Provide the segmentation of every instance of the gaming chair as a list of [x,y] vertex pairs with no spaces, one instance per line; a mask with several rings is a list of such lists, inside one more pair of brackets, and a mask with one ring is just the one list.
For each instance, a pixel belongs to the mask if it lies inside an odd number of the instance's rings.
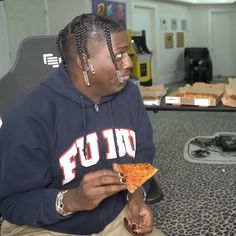
[[185,81],[188,83],[192,84],[195,82],[204,82],[209,83],[212,79],[212,61],[208,49],[204,47],[191,47],[189,48],[185,48],[184,54],[185,66]]
[[31,37],[27,38],[20,44],[15,63],[11,70],[0,80],[0,116],[4,117],[4,116],[8,109],[18,98],[24,94],[31,88],[35,85],[39,83],[42,78],[51,70],[59,66],[60,60],[59,55],[56,49],[55,40],[55,36],[41,36],[37,37]]
[[[11,105],[12,105],[31,88],[39,83],[49,72],[55,68],[59,67],[61,59],[57,50],[56,45],[56,36],[35,36],[33,37],[28,37],[20,44],[15,64],[12,68],[0,81],[0,117],[4,117]],[[147,194],[147,198],[146,202],[149,204],[153,204],[158,202],[163,199],[163,193],[160,187],[155,178],[152,178],[150,190]]]

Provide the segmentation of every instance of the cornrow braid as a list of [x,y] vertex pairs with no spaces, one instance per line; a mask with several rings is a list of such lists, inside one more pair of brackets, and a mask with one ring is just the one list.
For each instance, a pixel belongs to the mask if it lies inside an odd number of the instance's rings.
[[82,45],[84,49],[85,53],[87,57],[87,58],[91,58],[89,56],[87,44],[87,29],[84,23],[83,18],[82,19],[82,28],[81,26],[82,30],[81,28],[82,32],[81,31],[82,35]]
[[87,36],[86,35],[85,26],[84,28],[83,21],[82,22],[78,24],[75,28],[76,45],[77,51],[79,55],[81,65],[83,72],[83,76],[86,86],[90,86],[90,82],[88,76],[87,71],[85,67],[83,56],[83,49],[87,48],[87,40],[85,40]]
[[109,52],[115,68],[116,70],[116,74],[117,80],[121,83],[123,83],[123,81],[121,77],[121,74],[118,68],[117,62],[115,57],[112,44],[111,35],[111,28],[110,24],[106,24],[102,23],[102,26],[104,31],[107,44]]
[[84,15],[82,15],[80,19],[80,21],[76,22],[76,24],[74,28],[74,30],[76,41],[76,46],[77,50],[81,63],[81,64],[83,71],[85,71],[85,67],[83,57],[83,53],[85,54],[88,59],[89,59],[89,56],[87,44],[87,38],[86,27],[84,23]]
[[111,36],[111,26],[109,24],[103,23],[102,22],[102,26],[104,31],[107,44],[108,48],[111,58],[116,70],[118,70],[118,67],[117,62],[115,58],[115,56],[113,50]]
[[65,69],[66,65],[65,60],[63,53],[62,47],[62,43],[61,41],[64,35],[64,30],[62,29],[58,34],[57,38],[56,39],[56,46],[59,53],[61,57],[62,63],[62,65]]
[[87,28],[84,21],[83,20],[83,16],[82,18],[82,29],[81,33],[82,37],[82,46],[86,55],[89,69],[93,74],[95,74],[95,70],[94,69],[91,61],[90,56],[88,49],[88,44],[87,40],[88,42],[87,38],[88,40],[87,32]]
[[76,42],[76,46],[78,53],[81,63],[82,69],[85,70],[85,66],[83,62],[83,49],[82,42],[83,40],[81,36],[82,36],[80,32],[81,30],[81,24],[79,23],[75,28],[75,34]]

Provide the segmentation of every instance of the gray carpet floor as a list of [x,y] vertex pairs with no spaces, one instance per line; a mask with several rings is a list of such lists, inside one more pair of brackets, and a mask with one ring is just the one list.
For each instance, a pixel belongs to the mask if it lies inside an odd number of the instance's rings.
[[218,132],[236,132],[236,113],[232,112],[222,112],[170,111],[160,111],[156,113],[149,111],[150,118],[153,125],[156,145],[156,158],[154,163],[159,169],[157,176],[165,196],[161,202],[152,206],[155,213],[155,222],[156,226],[169,236],[236,236],[236,164],[231,164],[226,165],[218,164],[202,164],[189,162],[183,158],[183,151],[185,143],[191,138],[195,136],[208,136]]

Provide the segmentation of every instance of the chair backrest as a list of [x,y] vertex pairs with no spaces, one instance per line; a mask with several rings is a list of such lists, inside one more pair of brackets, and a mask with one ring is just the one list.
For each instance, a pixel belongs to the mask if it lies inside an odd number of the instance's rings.
[[30,37],[23,40],[19,47],[16,60],[14,65],[8,73],[1,78],[0,83],[0,116],[3,117],[6,113],[11,105],[16,102],[17,99],[24,94],[31,88],[36,85],[54,68],[58,67],[61,59],[57,50],[56,45],[56,36],[33,36],[35,37]]
[[185,48],[184,52],[185,68],[185,81],[191,84],[195,82],[210,82],[212,79],[213,69],[211,57],[208,48],[204,47],[188,47],[190,48]]
[[207,59],[209,56],[209,52],[208,48],[204,47],[194,47],[190,48],[185,48],[184,55],[185,59],[187,58],[185,57],[190,57],[192,59],[198,60]]

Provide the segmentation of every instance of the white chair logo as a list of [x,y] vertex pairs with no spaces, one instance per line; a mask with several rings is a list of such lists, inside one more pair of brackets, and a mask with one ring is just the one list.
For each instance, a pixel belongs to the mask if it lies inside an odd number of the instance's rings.
[[49,53],[51,54],[43,54],[43,58],[44,64],[50,65],[54,68],[58,68],[60,63],[61,63],[61,57],[53,56],[53,54]]

